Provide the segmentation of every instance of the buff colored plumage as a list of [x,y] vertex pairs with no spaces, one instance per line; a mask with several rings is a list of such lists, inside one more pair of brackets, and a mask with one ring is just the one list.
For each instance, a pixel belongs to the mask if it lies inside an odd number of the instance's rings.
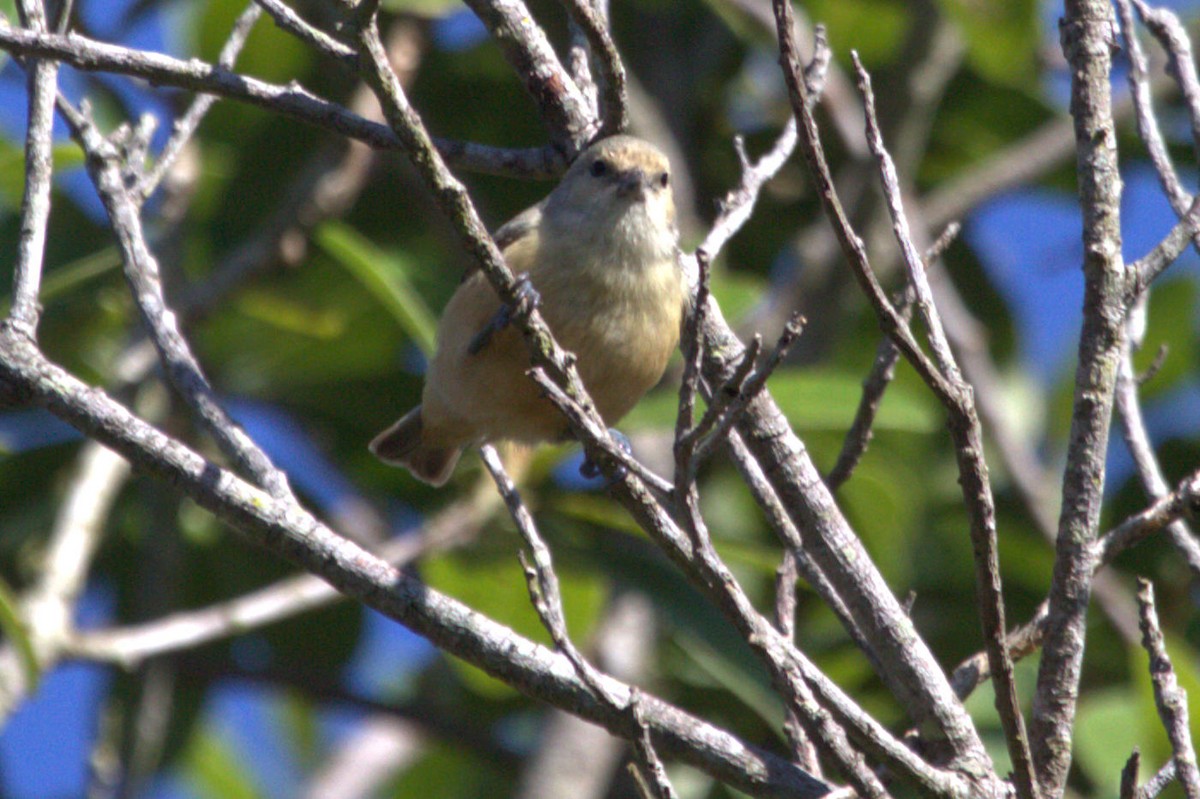
[[[678,340],[684,304],[683,280],[676,261],[677,237],[669,165],[664,155],[651,145],[630,136],[613,136],[592,146],[579,157],[547,198],[503,226],[494,236],[514,274],[527,273],[541,300],[539,309],[560,344],[575,354],[581,377],[606,424],[615,425],[660,378]],[[510,440],[529,444],[566,437],[566,422],[525,373],[531,362],[520,333],[510,326],[494,334],[483,348],[470,353],[471,343],[500,310],[500,301],[483,274],[476,271],[464,281],[449,302],[439,323],[437,349],[429,367],[421,404],[371,442],[371,450],[383,460],[408,468],[416,477],[435,486],[447,482],[464,448],[485,441]]]

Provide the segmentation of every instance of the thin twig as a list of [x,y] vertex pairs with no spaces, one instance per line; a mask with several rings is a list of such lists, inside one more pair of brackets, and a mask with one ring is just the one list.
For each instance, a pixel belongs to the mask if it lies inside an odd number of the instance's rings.
[[144,322],[172,383],[225,453],[261,486],[279,500],[292,496],[286,475],[272,464],[269,458],[225,411],[178,327],[176,316],[165,302],[158,263],[144,239],[138,204],[124,180],[117,153],[110,142],[103,137],[87,115],[77,113],[64,103],[60,105],[72,129],[73,134],[87,155],[89,172],[105,206],[122,254],[126,277]]
[[[153,166],[141,180],[135,190],[135,199],[142,203],[151,196],[182,153],[216,99],[215,95],[201,94],[195,98],[186,112],[174,122],[172,134]],[[232,69],[254,26],[261,14],[261,9],[252,1],[235,22],[227,40],[218,56],[217,67],[226,70]]]
[[[400,622],[443,649],[478,666],[532,696],[599,723],[621,735],[627,728],[627,718],[614,716],[594,700],[564,658],[519,636],[388,564],[340,536],[296,504],[276,500],[161,433],[109,398],[103,391],[87,385],[46,360],[27,336],[0,322],[0,380],[20,385],[37,402],[119,453],[146,472],[172,484],[201,505],[242,530],[254,543],[319,575],[337,589]],[[782,796],[813,799],[830,791],[830,786],[777,757],[752,748],[724,732],[657,699],[645,698],[644,709],[656,742],[665,755],[680,758],[748,793],[773,791]],[[627,692],[629,687],[612,683],[613,692]]]
[[[1132,349],[1135,339],[1140,339],[1139,333],[1130,330],[1130,340],[1123,351],[1116,393],[1116,404],[1124,439],[1132,456],[1146,495],[1153,500],[1165,496],[1170,490],[1151,444],[1142,413],[1138,390],[1138,384],[1133,373],[1133,358]],[[1177,520],[1167,525],[1166,532],[1172,543],[1183,556],[1193,574],[1200,577],[1200,546],[1193,532],[1185,522]]]
[[731,237],[741,229],[752,214],[762,187],[776,175],[794,151],[797,141],[797,133],[794,119],[789,119],[771,149],[752,165],[746,154],[743,140],[739,137],[734,139],[735,150],[741,163],[739,184],[729,191],[719,203],[719,213],[703,242],[697,249],[697,254],[702,251],[714,259]]
[[1144,23],[1168,54],[1168,71],[1176,80],[1188,109],[1194,149],[1200,150],[1200,84],[1192,51],[1190,38],[1176,14],[1168,8],[1153,8],[1141,0],[1132,0]]
[[357,55],[353,49],[330,36],[306,21],[293,9],[281,0],[252,0],[268,13],[279,28],[290,33],[302,41],[351,70],[356,68]]
[[628,712],[634,729],[631,737],[642,774],[646,776],[654,799],[675,799],[675,795],[652,743],[642,712],[639,691],[633,687],[625,701],[610,692],[600,672],[580,653],[571,640],[567,629],[557,575],[554,571],[550,550],[538,532],[536,526],[515,485],[505,470],[493,446],[485,445],[480,448],[482,462],[492,478],[531,554],[527,559],[523,551],[520,556],[533,606],[559,652],[568,658],[579,677],[589,688],[597,700],[605,703],[615,712]]
[[694,459],[695,439],[691,434],[696,427],[694,417],[703,356],[703,321],[707,310],[710,293],[711,264],[708,253],[701,249],[696,252],[697,278],[695,298],[690,307],[681,337],[681,346],[684,356],[684,366],[680,387],[674,439],[675,473],[674,491],[677,499],[689,491],[695,480]]
[[1139,799],[1138,784],[1138,775],[1140,764],[1140,750],[1135,747],[1122,770],[1120,780],[1119,799]]
[[1139,577],[1138,584],[1138,596],[1143,644],[1150,658],[1149,669],[1159,713],[1172,747],[1177,774],[1187,799],[1200,799],[1200,775],[1190,731],[1186,691],[1179,685],[1166,649],[1155,606],[1152,583]]
[[926,274],[925,263],[914,244],[904,207],[895,166],[883,140],[875,109],[875,102],[869,74],[864,68],[856,52],[851,52],[859,90],[863,98],[866,121],[866,135],[870,151],[877,161],[885,193],[886,203],[892,222],[894,236],[900,247],[911,285],[914,289],[916,306],[926,327],[928,339],[939,371],[950,383],[961,383],[962,379],[934,303]]
[[919,312],[923,318],[938,372],[948,385],[949,393],[940,394],[937,385],[929,383],[949,413],[949,425],[959,469],[959,481],[969,516],[976,574],[976,596],[996,694],[995,700],[1013,765],[1017,794],[1024,799],[1038,799],[1038,786],[1016,685],[1012,659],[1004,643],[1006,624],[998,551],[994,498],[983,450],[983,436],[971,389],[964,381],[944,331],[939,312],[934,304],[924,262],[913,243],[903,206],[899,180],[879,128],[870,78],[855,52],[853,58],[866,116],[868,147],[877,160],[895,237],[898,241]]
[[[789,550],[785,550],[780,565],[777,569],[775,583],[775,625],[788,640],[795,640],[795,618],[797,602],[798,558]],[[789,707],[784,725],[784,731],[792,751],[794,760],[803,768],[817,775],[821,774],[819,757],[812,741],[807,735],[795,711]]]
[[649,725],[645,724],[641,693],[636,687],[631,690],[629,702],[629,711],[638,732],[633,739],[635,755],[640,767],[635,773],[639,785],[644,791],[648,799],[676,799],[677,795],[667,776],[665,769],[651,741]]
[[592,140],[600,124],[591,114],[587,100],[571,80],[542,29],[537,23],[523,0],[465,0],[467,5],[483,23],[501,49],[505,57],[537,106],[549,130],[551,142],[570,160]]
[[[831,491],[836,491],[851,475],[865,453],[873,437],[874,423],[885,392],[895,375],[895,368],[901,353],[891,336],[883,336],[878,344],[874,361],[862,384],[863,388],[853,421],[844,438],[842,447],[834,466],[825,478],[825,482]],[[895,303],[897,311],[905,322],[909,322],[915,295],[910,291],[905,291]]]
[[1108,0],[1067,0],[1059,34],[1071,73],[1071,103],[1077,151],[1076,168],[1083,222],[1084,310],[1074,387],[1072,419],[1062,486],[1062,507],[1056,539],[1055,568],[1049,596],[1049,619],[1039,669],[1030,730],[1035,765],[1044,797],[1060,796],[1069,773],[1083,653],[1083,639],[1094,571],[1090,548],[1100,521],[1114,390],[1124,331],[1126,269],[1122,257],[1120,222],[1121,183],[1111,102],[1112,8]]
[[[721,446],[740,417],[765,388],[770,377],[782,363],[788,351],[803,331],[805,319],[797,313],[785,325],[771,353],[763,364],[757,367],[741,380],[735,391],[724,389],[714,392],[714,400],[696,430],[713,430],[698,442],[695,454],[697,461],[703,461]],[[729,397],[727,404],[717,402],[715,397]],[[748,347],[745,359],[753,364]]]
[[[258,106],[308,123],[340,135],[360,140],[379,150],[401,150],[406,146],[387,126],[367,120],[311,93],[295,82],[282,86],[222,69],[197,59],[180,60],[165,55],[99,42],[77,34],[62,36],[0,26],[0,48],[16,55],[53,58],[83,70],[127,75],[144,79],[153,83],[217,95]],[[518,149],[499,148],[470,142],[434,139],[434,144],[455,166],[472,171],[537,179],[546,179],[561,174],[567,164],[563,150],[553,147]]]
[[1151,283],[1179,258],[1182,253],[1200,232],[1200,197],[1197,197],[1183,216],[1157,246],[1144,256],[1126,267],[1128,271],[1128,285],[1123,298],[1126,304],[1131,304],[1144,293]]
[[619,54],[612,39],[606,16],[598,12],[590,0],[562,0],[573,24],[582,30],[601,79],[599,107],[602,125],[598,136],[608,136],[624,132],[629,126],[629,119],[625,71]]
[[[13,267],[13,297],[9,318],[32,336],[36,334],[40,312],[39,295],[51,201],[53,158],[53,129],[54,107],[57,91],[58,63],[50,58],[31,58],[26,68],[26,90],[28,114],[24,156],[25,179],[20,214],[20,228],[16,257]],[[48,27],[42,0],[20,0],[17,5],[24,23],[36,33],[44,33]],[[0,23],[0,31],[9,27]]]
[[1138,799],[1155,799],[1176,779],[1177,773],[1175,760],[1171,757],[1140,790]]
[[1093,542],[1091,545],[1099,562],[1111,562],[1116,555],[1164,528],[1176,519],[1193,517],[1200,508],[1200,471],[1196,471],[1182,481],[1174,491],[1158,499],[1151,505],[1139,513],[1129,517],[1123,522]]

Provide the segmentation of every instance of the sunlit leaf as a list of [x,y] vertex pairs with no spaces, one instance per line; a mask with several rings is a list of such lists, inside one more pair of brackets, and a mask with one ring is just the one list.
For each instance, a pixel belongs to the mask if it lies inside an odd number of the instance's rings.
[[226,739],[219,737],[208,730],[199,730],[193,739],[186,755],[186,772],[189,779],[195,786],[200,796],[224,799],[262,799],[263,794],[257,789],[244,761]]
[[770,729],[782,730],[783,710],[778,697],[767,683],[763,682],[761,673],[745,669],[745,662],[730,658],[706,641],[687,633],[680,633],[673,637],[676,644],[713,682],[736,697],[739,701],[763,720]]
[[461,8],[460,0],[383,0],[382,7],[390,12],[414,15],[420,17],[440,17],[453,10]]
[[[10,139],[0,138],[0,203],[16,207],[20,204],[25,182],[25,161],[23,148],[19,142]],[[79,147],[72,143],[62,143],[54,146],[52,150],[53,170],[57,173],[83,165],[83,155]]]
[[940,5],[946,14],[966,36],[969,62],[990,80],[1010,84],[1031,80],[1037,63],[1036,50],[1042,39],[1037,3],[1030,0],[941,0]]
[[1141,747],[1144,753],[1148,743],[1145,713],[1140,704],[1136,689],[1130,686],[1086,692],[1080,699],[1075,729],[1074,746],[1078,766],[1097,788],[1097,795],[1117,796],[1121,767],[1135,747]]
[[295,749],[297,762],[309,763],[317,761],[320,755],[321,733],[319,716],[311,701],[296,692],[287,692],[280,701],[273,706],[273,710],[280,716],[283,728],[288,734],[288,738]]
[[381,250],[352,228],[339,222],[327,222],[316,231],[316,240],[324,250],[363,284],[393,315],[407,334],[416,342],[427,355],[432,353],[435,345],[436,319],[408,278],[403,267],[390,255]]
[[1139,372],[1149,369],[1159,356],[1160,348],[1166,348],[1161,366],[1153,378],[1144,384],[1143,397],[1147,398],[1164,393],[1175,387],[1181,379],[1194,375],[1197,362],[1197,345],[1194,327],[1198,290],[1194,279],[1181,277],[1163,282],[1150,295],[1146,332],[1142,349],[1135,355],[1135,367]]
[[427,797],[439,799],[473,799],[477,797],[506,795],[511,786],[503,783],[494,769],[488,767],[484,761],[459,747],[433,744],[420,759],[395,778],[388,791],[377,795],[405,799],[412,797]]
[[[445,553],[422,562],[422,576],[430,585],[459,599],[471,607],[508,626],[524,637],[550,645],[550,638],[532,607],[523,573],[515,551],[502,557],[477,555],[461,552]],[[594,575],[580,573],[556,564],[568,632],[576,643],[582,645],[599,617],[606,593],[603,581]],[[464,679],[477,690],[489,696],[511,695],[512,689],[492,679],[474,667],[456,660],[455,666],[461,668]]]
[[[793,425],[800,430],[847,430],[852,422],[862,391],[862,375],[819,368],[792,369],[782,369],[772,376],[767,385],[770,393]],[[895,384],[887,390],[873,429],[915,433],[927,433],[937,429],[941,422],[940,414],[927,396],[903,385]],[[678,407],[678,395],[671,391],[658,391],[644,399],[621,425],[630,428],[673,425]]]
[[31,694],[35,692],[41,672],[33,646],[24,622],[21,617],[15,596],[6,582],[0,579],[0,629],[4,634],[4,638],[15,647],[27,687],[27,693]]
[[297,304],[277,294],[257,291],[243,291],[236,299],[237,309],[248,317],[260,320],[291,334],[322,339],[333,339],[344,335],[347,324],[344,314],[336,309],[317,310]]
[[109,246],[65,264],[46,270],[41,287],[40,300],[44,304],[71,292],[95,278],[115,270],[121,266],[121,261],[115,246]]

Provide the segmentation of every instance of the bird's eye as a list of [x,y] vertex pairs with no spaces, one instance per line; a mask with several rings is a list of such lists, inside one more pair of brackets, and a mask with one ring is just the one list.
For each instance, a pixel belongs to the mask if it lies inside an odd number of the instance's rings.
[[664,172],[658,176],[658,182],[660,187],[664,189],[668,187],[670,181],[669,174],[670,173]]
[[595,177],[601,177],[608,173],[608,165],[604,160],[598,159],[592,163],[589,170],[591,175]]

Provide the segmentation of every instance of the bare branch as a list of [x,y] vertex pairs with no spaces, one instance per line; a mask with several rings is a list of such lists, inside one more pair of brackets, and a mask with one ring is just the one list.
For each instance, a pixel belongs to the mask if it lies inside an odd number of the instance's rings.
[[[20,215],[21,221],[16,258],[13,267],[13,300],[9,315],[11,320],[32,335],[36,333],[40,313],[39,294],[51,200],[53,159],[53,119],[57,85],[58,65],[53,59],[31,58],[26,67],[28,114],[24,157],[25,178]],[[42,0],[20,0],[18,7],[25,22],[35,33],[44,33],[48,27]],[[0,30],[7,29],[7,25],[0,25]]]
[[1121,772],[1120,790],[1119,795],[1120,799],[1138,799],[1138,789],[1137,782],[1140,763],[1140,751],[1135,747]]
[[1200,151],[1200,82],[1198,78],[1190,40],[1185,29],[1174,12],[1166,8],[1152,8],[1141,0],[1132,0],[1140,16],[1148,28],[1168,54],[1168,71],[1176,79],[1188,109],[1194,148]]
[[[117,664],[129,670],[152,658],[188,650],[207,643],[243,634],[342,600],[346,597],[320,578],[304,574],[284,579],[236,598],[195,610],[183,611],[137,625],[76,632],[63,648],[68,656]],[[402,567],[424,554],[453,547],[472,537],[497,504],[496,494],[490,491],[475,493],[448,506],[428,521],[420,532],[393,539],[380,547],[379,556],[395,567]]]
[[695,478],[695,459],[694,414],[703,357],[704,340],[701,332],[710,294],[710,260],[706,251],[698,250],[696,255],[697,275],[695,301],[691,303],[681,336],[681,347],[684,357],[684,366],[679,392],[679,398],[674,437],[675,479],[674,491],[677,500],[692,490]]
[[1200,231],[1200,196],[1192,201],[1191,206],[1163,240],[1150,252],[1127,267],[1129,275],[1128,288],[1123,297],[1125,304],[1130,305],[1143,293],[1156,278],[1180,256]]
[[[863,391],[852,423],[846,434],[837,461],[824,480],[831,491],[836,491],[850,476],[864,454],[873,436],[873,425],[884,394],[894,377],[896,364],[900,356],[900,351],[891,337],[885,335],[880,341],[871,368],[863,382]],[[900,318],[907,324],[911,317],[912,306],[915,295],[910,291],[906,291],[895,304]]]
[[1143,511],[1128,518],[1123,522],[1092,543],[1096,558],[1105,563],[1110,562],[1116,555],[1164,528],[1177,519],[1194,516],[1200,506],[1200,471],[1196,471],[1180,483],[1176,490],[1161,497]]
[[[202,94],[195,98],[186,112],[175,121],[171,138],[167,142],[152,168],[141,180],[135,191],[135,198],[140,204],[151,196],[183,151],[216,99],[214,95]],[[218,56],[217,67],[226,70],[232,69],[254,26],[261,14],[261,9],[252,1],[235,22],[227,40]]]
[[[27,337],[7,324],[0,324],[0,380],[25,386],[36,401],[150,473],[173,484],[202,506],[235,525],[257,544],[321,576],[340,591],[406,625],[441,648],[472,663],[534,697],[576,713],[624,736],[628,718],[611,715],[591,695],[564,658],[528,641],[423,584],[334,533],[301,508],[289,502],[276,500],[213,464],[141,421],[97,389],[89,387],[46,360]],[[744,791],[813,799],[829,791],[831,787],[783,760],[747,746],[726,733],[659,700],[646,697],[643,706],[657,746],[667,755],[679,758]],[[610,691],[627,696],[629,687],[606,679]]]
[[[1163,475],[1149,438],[1142,415],[1137,383],[1133,371],[1132,341],[1127,344],[1122,356],[1116,396],[1117,408],[1125,441],[1134,461],[1145,492],[1150,499],[1158,499],[1169,493],[1170,489]],[[1188,525],[1179,519],[1168,524],[1165,531],[1175,547],[1181,552],[1194,575],[1200,575],[1200,545]],[[1138,335],[1131,330],[1130,337],[1134,338]]]
[[1142,788],[1139,793],[1139,799],[1156,799],[1177,776],[1176,761],[1172,758],[1165,763],[1160,769]]
[[1112,11],[1107,0],[1066,0],[1066,15],[1061,27],[1063,48],[1071,67],[1073,113],[1078,151],[1077,170],[1084,225],[1084,317],[1080,339],[1071,428],[1063,484],[1054,576],[1051,587],[1047,635],[1040,664],[1030,732],[1035,763],[1045,797],[1060,795],[1071,763],[1071,747],[1083,651],[1082,642],[1093,573],[1091,545],[1097,530],[1105,480],[1105,464],[1116,376],[1124,334],[1124,266],[1121,255],[1120,210],[1121,181],[1118,166],[1110,90]]
[[[695,430],[700,434],[709,429],[713,431],[701,440],[696,451],[697,460],[703,461],[722,444],[746,409],[765,389],[767,381],[780,365],[791,347],[803,331],[804,318],[796,314],[786,323],[771,353],[763,364],[738,380],[734,387],[717,390],[704,418]],[[749,347],[742,360],[752,364],[756,361]]]
[[866,114],[866,133],[869,149],[877,161],[894,235],[899,245],[915,296],[916,306],[926,326],[929,341],[939,373],[950,383],[961,383],[962,379],[937,312],[925,273],[925,263],[914,243],[906,216],[895,166],[884,144],[875,109],[875,103],[869,75],[863,67],[856,52],[852,52],[859,91],[863,97]]
[[[21,612],[27,623],[32,653],[38,669],[45,672],[61,659],[63,644],[69,639],[78,600],[103,533],[103,526],[117,494],[130,472],[128,463],[111,451],[93,441],[83,447],[78,459],[77,472],[70,485],[69,491],[58,511],[37,583],[21,598]],[[23,664],[13,644],[9,642],[0,651],[0,719],[6,719],[35,686],[30,683],[27,664]]]
[[1152,584],[1147,580],[1139,578],[1138,597],[1144,646],[1150,658],[1149,669],[1153,684],[1156,703],[1173,750],[1177,774],[1187,799],[1200,799],[1200,776],[1188,721],[1187,694],[1179,685],[1166,650],[1156,611]]
[[228,416],[178,328],[176,316],[165,303],[158,263],[144,239],[138,204],[127,187],[115,148],[99,132],[88,116],[69,113],[63,106],[74,134],[88,156],[88,168],[106,209],[122,255],[126,276],[145,325],[172,383],[225,453],[259,484],[279,499],[292,496],[286,475],[275,467],[253,440]]
[[652,744],[649,727],[645,722],[641,693],[636,687],[630,693],[629,710],[638,733],[633,740],[634,748],[640,768],[634,774],[640,787],[648,799],[677,799],[677,795],[666,774],[665,769]]
[[744,143],[740,137],[734,139],[735,148],[742,165],[741,176],[738,186],[731,190],[719,204],[720,212],[704,241],[696,251],[697,257],[702,250],[711,259],[717,255],[727,242],[745,223],[751,215],[762,187],[774,177],[795,149],[797,136],[794,119],[789,119],[772,149],[754,164],[750,163],[745,151]]
[[[1006,623],[999,562],[994,500],[983,450],[983,437],[970,386],[965,383],[945,334],[926,275],[925,262],[916,249],[904,211],[898,176],[881,137],[869,76],[856,55],[852,53],[866,112],[868,146],[879,163],[881,178],[895,236],[899,244],[917,306],[924,321],[938,371],[949,386],[949,393],[939,395],[947,411],[959,470],[959,481],[968,513],[976,567],[976,590],[985,641],[996,691],[996,703],[1014,769],[1018,795],[1025,799],[1038,799],[1038,790],[1023,716],[1016,689],[1013,663],[1004,642]],[[939,386],[930,382],[930,386],[937,394]]]
[[601,128],[597,136],[608,136],[627,131],[629,120],[625,70],[610,33],[606,17],[592,5],[592,0],[562,0],[572,22],[582,31],[587,42],[601,79],[600,102]]
[[590,142],[599,127],[599,122],[592,117],[587,101],[560,62],[545,35],[522,0],[466,0],[467,4],[488,29],[538,107],[549,130],[552,143],[570,160]]
[[357,55],[353,49],[332,37],[309,23],[282,0],[252,0],[260,7],[268,13],[279,28],[290,33],[316,50],[340,63],[352,72],[357,67]]
[[[387,126],[369,121],[311,93],[296,83],[280,86],[225,70],[196,59],[184,61],[160,54],[103,43],[75,34],[59,36],[0,26],[0,48],[16,55],[53,58],[83,70],[130,75],[152,82],[221,96],[255,105],[314,125],[340,135],[360,140],[377,149],[400,150],[406,146]],[[543,179],[556,176],[565,169],[566,160],[561,151],[554,148],[507,149],[438,139],[434,144],[456,165],[468,170]]]

